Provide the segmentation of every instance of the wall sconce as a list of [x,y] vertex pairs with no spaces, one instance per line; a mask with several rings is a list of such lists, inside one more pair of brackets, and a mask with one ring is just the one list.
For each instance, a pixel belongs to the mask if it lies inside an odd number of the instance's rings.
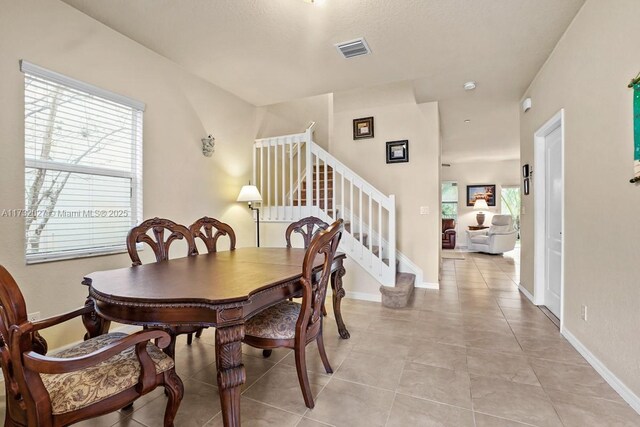
[[262,198],[260,193],[257,187],[253,185],[249,184],[242,187],[237,199],[237,202],[248,202],[249,209],[257,211],[256,220],[257,247],[260,247],[260,212],[259,208],[252,207],[254,202],[262,202]]
[[202,144],[202,151],[203,155],[207,157],[211,157],[214,153],[215,139],[212,135],[209,135],[205,138],[201,138]]

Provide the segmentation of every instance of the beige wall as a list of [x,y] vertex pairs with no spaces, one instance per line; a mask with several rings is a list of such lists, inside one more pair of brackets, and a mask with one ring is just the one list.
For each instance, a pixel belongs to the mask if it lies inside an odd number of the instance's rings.
[[[255,108],[236,97],[183,71],[180,67],[64,4],[55,0],[0,1],[0,191],[0,209],[24,208],[24,126],[23,75],[19,70],[18,60],[22,59],[146,103],[147,107],[144,117],[144,217],[165,216],[186,224],[205,214],[217,217],[232,224],[238,236],[239,246],[254,245],[254,225],[246,206],[234,203],[240,187],[250,177],[251,143],[255,134]],[[126,266],[130,263],[127,255],[106,256],[25,266],[24,257],[24,219],[0,217],[0,263],[7,267],[21,286],[30,312],[40,311],[43,316],[57,314],[83,304],[88,290],[79,284],[84,274],[98,270]],[[81,338],[80,321],[75,326],[48,337],[52,348]],[[216,151],[212,159],[201,155],[200,139],[211,132],[216,138]]]
[[467,246],[466,231],[470,225],[477,225],[476,215],[478,213],[466,205],[466,191],[467,185],[496,184],[496,207],[490,207],[486,215],[484,225],[490,225],[493,214],[500,214],[502,201],[500,197],[502,186],[520,186],[520,164],[519,160],[511,160],[507,161],[491,162],[486,161],[463,163],[455,163],[448,167],[443,167],[441,171],[441,181],[456,181],[458,185],[458,213],[456,246]]
[[[521,162],[534,165],[533,133],[560,109],[565,108],[564,254],[564,326],[610,370],[639,397],[640,393],[640,342],[638,335],[640,320],[640,270],[638,258],[640,251],[640,187],[628,183],[633,173],[632,90],[625,87],[640,70],[640,57],[637,53],[637,42],[640,38],[637,0],[619,0],[612,2],[588,0],[525,95],[532,98],[533,108],[521,117]],[[534,226],[533,203],[536,191],[533,187],[533,197],[525,198],[522,237],[522,283],[529,291],[533,292],[533,240]],[[580,319],[581,305],[588,305],[588,323]]]
[[[333,132],[329,152],[385,194],[394,194],[396,198],[397,226],[397,248],[416,264],[423,269],[425,282],[438,283],[439,225],[439,195],[440,143],[438,103],[416,104],[412,88],[404,83],[386,86],[346,92],[334,93]],[[409,139],[409,163],[385,164],[386,141]],[[352,137],[352,122],[354,118],[374,116],[374,138],[354,141]],[[419,215],[420,206],[429,206],[430,215]]]
[[311,122],[316,122],[314,129],[314,141],[326,150],[329,145],[330,131],[329,132],[330,121],[329,117],[332,103],[332,94],[325,94],[257,108],[257,138],[263,138],[304,132]]

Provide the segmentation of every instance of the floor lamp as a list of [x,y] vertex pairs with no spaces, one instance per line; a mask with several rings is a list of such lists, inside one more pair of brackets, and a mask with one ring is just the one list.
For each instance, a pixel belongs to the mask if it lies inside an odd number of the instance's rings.
[[256,186],[249,183],[249,185],[244,185],[241,190],[237,199],[237,202],[248,202],[248,206],[253,212],[253,210],[257,211],[257,247],[260,247],[260,209],[252,206],[253,202],[262,202],[262,198],[260,193]]

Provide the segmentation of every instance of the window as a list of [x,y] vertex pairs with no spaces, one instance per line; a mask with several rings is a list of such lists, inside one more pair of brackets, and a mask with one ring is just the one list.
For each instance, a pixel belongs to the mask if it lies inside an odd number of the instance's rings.
[[458,190],[457,183],[449,181],[444,181],[441,186],[442,196],[442,219],[452,219],[457,220],[458,200]]
[[126,236],[129,229],[137,223],[142,214],[142,120],[144,104],[67,77],[21,60],[21,69],[25,75],[25,210],[20,214],[25,216],[26,254],[27,263],[65,259],[126,251]]
[[501,214],[512,215],[514,228],[518,231],[517,238],[520,239],[519,230],[520,232],[520,215],[521,207],[520,186],[502,186],[501,193]]

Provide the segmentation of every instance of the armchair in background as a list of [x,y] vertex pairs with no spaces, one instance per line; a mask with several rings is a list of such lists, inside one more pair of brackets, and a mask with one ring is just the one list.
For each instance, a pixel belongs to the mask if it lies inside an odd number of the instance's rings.
[[456,244],[456,240],[455,219],[446,219],[442,218],[442,249],[455,249]]
[[513,227],[512,222],[512,217],[509,215],[494,215],[491,222],[491,226],[487,229],[481,230],[467,230],[468,250],[482,252],[493,254],[498,254],[513,250],[516,242],[517,232]]

